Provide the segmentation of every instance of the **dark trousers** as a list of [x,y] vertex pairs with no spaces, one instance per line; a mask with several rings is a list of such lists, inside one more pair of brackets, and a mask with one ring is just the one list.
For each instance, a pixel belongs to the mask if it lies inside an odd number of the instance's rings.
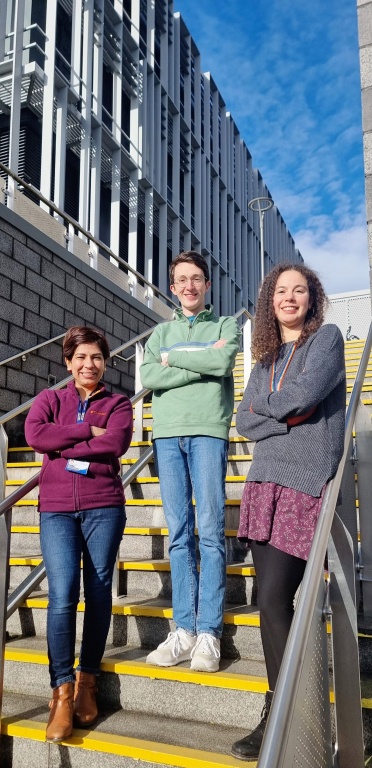
[[270,690],[274,690],[277,680],[294,612],[293,602],[297,590],[302,580],[306,565],[306,561],[295,556],[287,554],[265,542],[252,541],[250,543],[257,580],[258,588],[258,605],[260,612],[260,623],[261,635]]

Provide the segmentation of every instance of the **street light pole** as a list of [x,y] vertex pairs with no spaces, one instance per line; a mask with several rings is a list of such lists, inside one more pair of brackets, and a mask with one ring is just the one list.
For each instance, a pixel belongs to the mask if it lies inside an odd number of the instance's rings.
[[258,197],[248,202],[248,207],[253,211],[259,213],[260,223],[260,261],[261,283],[262,284],[264,277],[264,252],[265,254],[264,245],[264,218],[265,212],[271,209],[274,204],[272,199],[267,197]]

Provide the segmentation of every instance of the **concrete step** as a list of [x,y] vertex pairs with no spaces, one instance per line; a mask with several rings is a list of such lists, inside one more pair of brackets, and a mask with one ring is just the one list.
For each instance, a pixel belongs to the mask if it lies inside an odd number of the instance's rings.
[[[134,558],[125,560],[119,559],[118,563],[119,575],[118,579],[120,594],[127,595],[145,594],[148,598],[171,597],[171,585],[170,562],[162,557],[157,559],[152,557],[145,559]],[[230,563],[226,568],[227,575],[226,602],[239,602],[243,604],[250,604],[252,597],[252,577],[255,573],[251,564],[239,562],[240,563]],[[29,554],[28,558],[18,558],[14,556],[11,559],[10,585],[12,592],[27,574],[27,569],[38,564],[39,559]],[[23,559],[26,560],[25,564],[21,563]],[[18,571],[18,567],[24,570]]]
[[[262,697],[268,686],[264,662],[250,659],[225,659],[221,661],[220,671],[216,673],[203,673],[190,671],[190,662],[185,662],[169,669],[146,664],[147,651],[127,646],[106,647],[99,683],[101,697],[106,708],[115,709],[120,706],[127,712],[144,712],[160,716],[182,718],[214,724],[244,727],[248,724],[253,727],[259,720]],[[12,641],[6,645],[4,684],[5,689],[22,692],[27,695],[50,697],[50,688],[45,638],[35,638],[34,642]]]
[[[242,763],[230,756],[231,745],[247,731],[248,725],[246,721],[243,729],[226,725],[222,726],[189,720],[183,716],[179,719],[149,714],[102,708],[99,720],[92,730],[74,730],[72,737],[61,746],[44,743],[45,729],[49,711],[45,697],[29,696],[6,692],[4,696],[0,746],[6,768],[48,768],[62,764],[71,768],[121,768],[186,768],[239,768]],[[263,705],[263,694],[256,694],[257,701]],[[244,764],[251,768],[256,765],[256,761],[249,761]]]
[[[157,477],[147,477],[140,475],[126,489],[125,493],[127,499],[161,499],[159,480]],[[248,457],[246,464],[246,470],[244,475],[228,475],[225,481],[226,495],[228,499],[241,500],[242,489],[248,472],[251,457]]]
[[[148,527],[142,526],[132,527],[126,526],[119,550],[119,558],[168,558],[169,542],[168,529],[164,527]],[[41,555],[41,550],[39,540],[39,525],[20,526],[12,525],[12,551],[11,566],[31,566],[31,563],[21,561]],[[249,554],[236,538],[237,529],[226,529],[226,542],[227,562],[243,562],[249,559]],[[196,529],[195,533],[198,538],[198,530]],[[16,558],[20,562],[15,562]]]
[[[127,526],[131,527],[144,526],[166,527],[166,522],[161,501],[158,499],[137,498],[139,499],[128,498],[126,504]],[[37,498],[33,500],[20,501],[13,508],[13,519],[14,525],[20,526],[27,525],[29,520],[34,521],[38,524],[39,520],[37,510]],[[237,529],[239,524],[239,509],[240,503],[239,499],[227,499],[225,505],[225,527],[228,529]],[[17,552],[13,543],[12,548],[12,552]],[[29,525],[33,525],[32,521]]]
[[[121,721],[126,728],[131,714],[142,720],[144,706],[147,716],[171,720],[175,730],[170,741],[179,738],[178,721],[193,723],[197,728],[217,725],[222,728],[241,728],[243,733],[253,728],[259,719],[267,682],[263,664],[252,660],[222,661],[220,671],[213,674],[192,672],[187,662],[172,668],[163,669],[145,664],[143,653],[134,648],[108,648],[102,663],[102,670],[99,681],[99,706],[103,716],[94,732],[101,730],[101,725],[114,711],[118,714],[124,710],[126,714],[109,731],[118,733]],[[5,682],[4,715],[10,711],[12,716],[21,709],[22,717],[27,717],[26,705],[27,697],[32,697],[31,717],[38,717],[39,722],[45,722],[48,714],[46,701],[50,694],[47,670],[47,659],[44,640],[31,644],[17,641],[7,644],[5,660]],[[362,680],[362,702],[366,747],[371,747],[372,700],[370,682]],[[7,689],[21,684],[22,698],[18,699],[15,693],[8,694]],[[35,708],[35,695],[40,700]]]
[[[117,598],[113,599],[112,618],[107,643],[115,645],[127,645],[151,649],[166,639],[169,631],[174,630],[173,613],[170,599],[163,598],[151,599],[139,591],[135,596]],[[230,659],[243,658],[262,660],[263,655],[259,629],[259,613],[254,605],[249,606],[240,602],[233,604],[226,603],[224,615],[224,625],[221,643],[221,657]],[[46,633],[47,593],[36,592],[25,601],[22,607],[11,616],[7,623],[7,628],[12,640],[26,638],[44,637]],[[84,604],[82,600],[77,607],[77,641],[81,642],[83,622]]]

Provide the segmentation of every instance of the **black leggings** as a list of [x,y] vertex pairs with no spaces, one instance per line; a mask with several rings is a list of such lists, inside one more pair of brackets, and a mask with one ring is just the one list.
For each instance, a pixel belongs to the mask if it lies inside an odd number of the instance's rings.
[[260,629],[270,690],[274,690],[277,680],[294,612],[293,601],[297,590],[302,580],[306,565],[306,561],[295,556],[287,554],[265,542],[250,541],[250,543],[257,580],[258,588],[258,605],[260,612]]

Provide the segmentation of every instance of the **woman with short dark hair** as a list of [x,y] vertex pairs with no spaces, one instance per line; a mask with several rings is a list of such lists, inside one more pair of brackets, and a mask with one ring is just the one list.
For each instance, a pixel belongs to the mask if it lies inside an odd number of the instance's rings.
[[270,707],[293,616],[293,601],[304,574],[327,482],[334,476],[343,452],[346,394],[344,344],[341,332],[335,324],[323,324],[326,296],[318,276],[306,266],[284,263],[276,266],[264,279],[258,301],[251,349],[256,362],[237,413],[236,425],[238,432],[256,443],[252,462],[242,496],[238,537],[251,549],[258,585],[257,601],[260,612],[260,628],[269,685],[261,721],[253,731],[233,745],[232,754],[243,761],[258,758]]
[[[37,451],[44,454],[39,487],[40,535],[42,552],[48,580],[49,594],[47,629],[49,668],[53,696],[46,734],[47,741],[58,743],[72,735],[73,721],[80,727],[90,726],[98,716],[96,701],[96,682],[111,620],[112,578],[117,553],[125,526],[124,492],[120,475],[120,458],[128,449],[132,434],[132,405],[125,395],[109,393],[101,382],[110,353],[106,337],[94,328],[76,326],[68,329],[63,342],[64,360],[74,379],[62,390],[45,389],[36,398],[26,419],[25,430],[27,442]],[[85,605],[83,634],[75,683],[74,669],[76,628],[76,613],[80,592],[80,571],[81,555],[83,560],[83,578]]]

